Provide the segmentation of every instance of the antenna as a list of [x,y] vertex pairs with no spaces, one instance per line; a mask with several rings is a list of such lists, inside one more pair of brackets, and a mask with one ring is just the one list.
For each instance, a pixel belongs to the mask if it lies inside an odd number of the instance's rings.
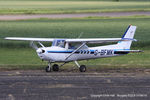
[[84,33],[82,31],[78,37],[78,39],[81,38]]

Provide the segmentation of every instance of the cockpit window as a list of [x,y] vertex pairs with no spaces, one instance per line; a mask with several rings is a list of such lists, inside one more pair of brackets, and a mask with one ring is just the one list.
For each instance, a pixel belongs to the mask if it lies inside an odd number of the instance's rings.
[[60,47],[65,48],[65,40],[61,40],[57,39],[53,41],[52,46],[56,46]]
[[80,45],[81,47],[81,43],[69,43],[69,49],[77,49]]

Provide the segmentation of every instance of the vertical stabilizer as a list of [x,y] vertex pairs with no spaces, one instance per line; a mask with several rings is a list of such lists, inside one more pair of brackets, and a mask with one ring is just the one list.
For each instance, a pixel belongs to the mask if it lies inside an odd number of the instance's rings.
[[[122,37],[122,39],[133,39],[134,37],[135,32],[136,30],[136,26],[129,25],[129,26]],[[130,49],[132,42],[132,40],[128,41],[119,41],[117,45],[122,49]]]

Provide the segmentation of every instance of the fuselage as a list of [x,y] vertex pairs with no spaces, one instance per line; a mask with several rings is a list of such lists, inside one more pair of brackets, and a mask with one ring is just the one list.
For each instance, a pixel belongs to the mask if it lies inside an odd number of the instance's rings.
[[102,58],[107,57],[118,56],[126,54],[128,54],[128,52],[124,53],[117,52],[117,50],[121,50],[119,49],[118,49],[114,46],[116,45],[111,45],[107,46],[93,47],[90,47],[86,49],[81,49],[77,51],[67,59],[65,58],[67,57],[75,50],[73,49],[67,49],[60,47],[55,46],[42,48],[38,48],[40,49],[36,50],[40,52],[37,52],[38,56],[43,60],[54,62],[67,62],[81,60],[91,59]]

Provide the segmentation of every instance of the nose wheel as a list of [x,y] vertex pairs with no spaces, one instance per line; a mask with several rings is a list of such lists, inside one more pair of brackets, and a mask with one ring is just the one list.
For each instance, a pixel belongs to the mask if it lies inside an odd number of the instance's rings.
[[51,63],[49,62],[47,67],[45,69],[46,72],[51,72]]
[[59,66],[56,64],[53,65],[51,69],[51,63],[49,62],[47,67],[45,69],[46,72],[51,72],[51,70],[55,71],[59,71]]
[[48,65],[45,69],[46,72],[51,72],[51,69]]

